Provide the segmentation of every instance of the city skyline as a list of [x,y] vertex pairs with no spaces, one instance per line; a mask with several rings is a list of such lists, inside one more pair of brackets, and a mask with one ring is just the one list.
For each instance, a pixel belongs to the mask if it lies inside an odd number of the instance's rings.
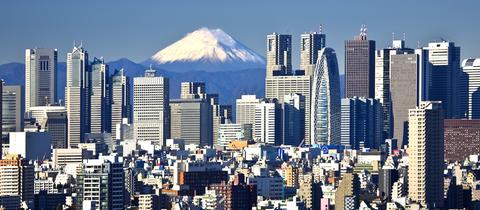
[[[220,28],[232,35],[259,54],[264,55],[266,51],[264,39],[259,39],[273,32],[291,34],[293,38],[292,43],[293,52],[292,57],[293,69],[299,68],[300,33],[319,31],[319,26],[323,24],[323,31],[327,34],[326,45],[336,50],[338,55],[340,73],[344,71],[343,42],[358,35],[361,24],[367,24],[369,38],[377,41],[377,48],[385,48],[390,45],[393,32],[396,38],[403,38],[403,33],[406,34],[407,47],[416,48],[418,40],[423,47],[428,42],[443,39],[456,42],[458,46],[465,46],[462,50],[462,59],[474,57],[480,53],[479,48],[466,43],[476,43],[478,30],[473,27],[462,27],[466,25],[476,25],[474,9],[480,2],[468,1],[469,7],[460,7],[449,1],[429,1],[415,2],[416,7],[411,7],[413,1],[408,1],[404,4],[397,4],[393,2],[376,2],[376,10],[370,8],[370,4],[358,2],[350,2],[349,8],[334,2],[310,2],[312,7],[304,8],[306,14],[295,12],[301,6],[292,2],[282,2],[288,6],[277,8],[278,12],[293,13],[287,17],[277,16],[273,19],[273,11],[267,10],[268,2],[248,2],[243,4],[222,2],[200,3],[170,3],[148,2],[144,4],[122,3],[116,4],[116,10],[109,10],[115,5],[110,2],[97,2],[84,5],[93,7],[85,10],[85,18],[70,18],[70,4],[58,1],[50,4],[22,3],[14,3],[6,2],[0,9],[0,28],[10,28],[0,35],[0,42],[4,44],[0,54],[0,64],[23,61],[23,49],[39,47],[57,48],[59,52],[58,61],[64,62],[74,40],[83,41],[86,47],[97,55],[102,56],[108,61],[124,58],[128,58],[136,62],[141,62],[147,59],[157,51],[169,45],[184,35],[201,27]],[[315,12],[316,5],[331,8],[320,13],[318,19],[308,18],[308,11]],[[393,11],[389,8],[414,14],[419,14],[423,18],[387,15]],[[96,30],[108,30],[112,36],[97,36]],[[242,11],[244,15],[228,15],[232,7]],[[34,19],[41,14],[46,24],[36,25]],[[83,25],[91,30],[75,30],[75,25]],[[463,14],[459,15],[437,16],[438,13]],[[190,13],[188,16],[178,16],[179,11]],[[165,21],[169,16],[176,17],[171,21]],[[58,17],[66,17],[65,21],[59,21]],[[27,36],[33,32],[37,33],[35,37]],[[203,11],[193,10],[199,6]],[[45,15],[41,11],[49,11]],[[89,21],[97,19],[102,21]],[[338,15],[336,11],[342,11]],[[205,11],[208,15],[202,15]]]

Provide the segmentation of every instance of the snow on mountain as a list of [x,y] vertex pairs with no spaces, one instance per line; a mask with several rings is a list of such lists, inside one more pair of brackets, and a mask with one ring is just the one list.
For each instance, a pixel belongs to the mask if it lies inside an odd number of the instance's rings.
[[235,39],[220,29],[201,28],[188,34],[178,41],[159,51],[146,61],[142,63],[147,66],[151,64],[159,68],[177,72],[183,72],[195,70],[198,71],[217,71],[236,70],[254,68],[264,68],[265,62],[264,58]]

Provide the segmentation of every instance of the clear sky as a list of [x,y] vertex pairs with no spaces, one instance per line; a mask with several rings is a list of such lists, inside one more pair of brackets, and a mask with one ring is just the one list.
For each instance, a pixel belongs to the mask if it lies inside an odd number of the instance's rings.
[[187,33],[200,27],[221,28],[228,33],[263,56],[265,55],[266,35],[273,32],[292,34],[294,39],[294,65],[298,66],[299,36],[302,32],[318,30],[320,24],[324,24],[324,31],[327,35],[327,46],[336,49],[341,71],[343,71],[343,57],[344,40],[357,35],[361,24],[368,25],[368,37],[377,41],[377,49],[389,46],[393,32],[400,38],[406,33],[407,46],[416,47],[418,42],[423,46],[429,41],[442,38],[455,42],[462,47],[462,58],[473,57],[480,57],[480,17],[478,11],[480,0],[395,0],[314,0],[310,1],[294,0],[241,0],[237,1],[219,0],[152,0],[126,1],[100,0],[68,1],[63,0],[31,1],[1,0],[0,5],[0,64],[11,62],[23,62],[25,48],[42,47],[59,48],[59,61],[65,61],[67,51],[71,50],[73,40],[84,40],[84,46],[92,56],[102,56],[109,61],[125,57],[137,62],[143,61],[160,49],[179,39]]

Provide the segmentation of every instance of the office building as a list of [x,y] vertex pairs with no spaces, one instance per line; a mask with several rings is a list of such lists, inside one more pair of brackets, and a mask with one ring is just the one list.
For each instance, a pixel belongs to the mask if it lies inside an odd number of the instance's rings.
[[54,168],[58,168],[63,167],[68,164],[81,164],[83,160],[83,158],[88,158],[87,154],[86,156],[86,151],[80,148],[59,148],[57,149],[53,149],[52,152],[52,160],[53,166]]
[[33,165],[29,164],[27,160],[23,158],[19,155],[13,154],[8,154],[4,159],[0,160],[0,196],[20,196],[21,200],[27,202],[33,202],[34,196],[34,169]]
[[97,210],[103,209],[122,210],[124,209],[124,181],[123,158],[111,155],[113,156],[101,156],[97,159],[90,159],[84,160],[80,167],[80,171],[77,177],[77,185],[76,189],[77,197],[77,206],[82,206],[86,203],[91,202],[95,204]]
[[182,82],[181,85],[181,93],[180,98],[183,99],[205,99],[206,97],[206,90],[205,83],[203,82]]
[[24,94],[22,86],[15,86],[3,85],[2,94],[2,131],[3,135],[10,132],[19,132],[23,131],[24,125],[24,114],[25,110],[24,103]]
[[284,102],[281,104],[282,108],[282,137],[283,141],[282,144],[287,145],[297,146],[301,144],[304,140],[305,116],[305,97],[299,94],[293,93],[284,96]]
[[109,68],[107,64],[105,64],[103,58],[94,58],[91,64],[91,84],[90,107],[90,133],[97,133],[110,132],[110,128],[111,118],[110,120],[111,110],[108,90],[109,78]]
[[113,74],[110,78],[110,96],[111,104],[110,102],[111,110],[111,120],[110,124],[112,136],[112,138],[115,138],[117,124],[122,124],[122,119],[127,118],[127,120],[131,121],[131,105],[130,82],[130,78],[125,75],[125,69],[121,69],[119,70],[115,70]]
[[26,111],[30,111],[30,107],[39,106],[44,106],[55,103],[57,99],[57,49],[34,48],[36,49],[25,49],[25,105]]
[[273,99],[274,100],[265,100],[256,105],[255,110],[255,122],[253,126],[253,137],[256,142],[260,142],[268,144],[276,145],[280,145],[283,141],[282,141],[281,118],[281,107],[277,100]]
[[353,98],[347,98],[341,99],[341,145],[354,149],[367,148],[378,149],[383,142],[383,112],[382,107],[378,99],[368,99],[355,97]]
[[241,125],[248,124],[253,125],[255,121],[255,106],[260,103],[261,99],[257,99],[255,95],[242,95],[240,99],[236,99],[236,123]]
[[390,75],[391,79],[390,83],[391,99],[391,106],[393,121],[393,138],[398,139],[400,146],[408,144],[408,109],[413,109],[423,100],[421,94],[425,89],[422,83],[422,77],[424,77],[425,65],[428,65],[423,54],[423,50],[419,49],[412,53],[403,52],[402,54],[396,54],[392,51],[390,55]]
[[52,140],[51,136],[49,132],[11,132],[9,140],[10,140],[9,145],[9,154],[17,154],[29,160],[46,160],[50,159],[52,153],[51,144]]
[[340,95],[339,72],[335,51],[330,48],[325,48],[320,52],[313,78],[311,98],[310,129],[310,139],[311,143],[319,144],[323,145],[338,144],[340,143]]
[[134,102],[133,106],[134,112],[134,118],[133,120],[135,137],[138,141],[149,140],[156,142],[161,145],[163,145],[165,140],[170,137],[170,129],[169,84],[168,78],[160,76],[156,76],[156,71],[151,69],[146,71],[144,77],[138,77],[134,78]]
[[68,143],[69,147],[77,147],[79,143],[81,143],[84,138],[84,134],[90,132],[90,90],[90,80],[88,54],[86,50],[81,46],[74,46],[72,52],[67,54],[67,78],[65,90],[65,104],[67,112],[68,124]]
[[212,113],[211,106],[205,99],[174,99],[170,101],[171,123],[170,131],[171,129],[171,138],[184,140],[185,144],[208,145],[213,145],[213,138]]
[[318,59],[318,54],[321,49],[325,47],[326,43],[326,35],[321,32],[319,33],[313,32],[315,33],[304,33],[301,35],[300,46],[301,46],[300,53],[300,68],[301,74],[298,70],[295,74],[307,75],[312,76],[315,68],[316,63]]
[[49,112],[48,114],[47,112],[46,130],[50,133],[52,140],[52,147],[55,148],[67,148],[68,144],[67,139],[68,124],[67,113],[65,112]]
[[471,155],[480,154],[480,147],[477,145],[480,145],[480,120],[476,119],[471,120],[465,119],[445,119],[444,124],[445,156],[445,160],[449,162],[462,162]]
[[228,183],[214,184],[209,186],[209,188],[215,191],[219,195],[225,199],[225,203],[224,208],[228,210],[243,209],[252,209],[252,207],[256,206],[257,200],[257,191],[255,185],[249,185],[244,182],[245,178],[243,174],[239,173],[240,174],[235,175],[233,181]]
[[468,109],[467,110],[466,117],[469,119],[480,119],[480,58],[474,59],[467,59],[463,60],[462,65],[463,72],[468,75],[467,89],[468,87],[468,96],[467,94],[468,99],[464,100],[468,103],[467,105]]
[[429,89],[429,95],[428,100],[433,101],[441,101],[446,119],[457,117],[465,117],[466,110],[456,110],[456,101],[458,96],[460,96],[456,90],[458,81],[457,78],[461,72],[460,69],[460,47],[456,46],[454,42],[440,41],[442,42],[432,42],[428,44],[428,58],[431,65],[431,85]]
[[216,162],[202,162],[176,162],[173,167],[174,173],[174,184],[181,187],[187,187],[188,191],[193,194],[199,195],[203,195],[206,191],[206,187],[213,184],[219,184],[228,180],[228,176],[227,172],[222,170],[220,163]]
[[350,98],[354,96],[368,98],[374,98],[375,74],[375,40],[367,40],[367,27],[362,26],[360,34],[353,40],[349,40],[345,41],[345,97]]
[[268,78],[273,76],[284,75],[292,75],[292,65],[291,54],[292,44],[291,39],[292,41],[292,35],[278,34],[274,33],[267,36],[267,58],[266,77]]
[[442,208],[444,203],[443,173],[444,159],[444,127],[442,106],[441,102],[434,102],[427,101],[421,102],[418,107],[413,109],[409,109],[409,145],[408,152],[409,156],[408,161],[408,198],[426,208]]
[[218,146],[225,147],[232,141],[239,140],[244,140],[245,138],[243,126],[240,124],[229,123],[219,124],[218,137],[219,138],[215,141],[218,142],[214,145]]
[[60,205],[62,205],[66,203],[66,195],[62,193],[47,193],[47,191],[39,191],[41,192],[35,194],[34,199],[35,199],[34,204],[35,208],[33,209],[55,209]]
[[66,113],[66,107],[62,106],[59,106],[52,105],[48,106],[34,106],[30,107],[30,109],[26,114],[29,118],[34,119],[35,119],[36,123],[37,123],[43,127],[41,128],[45,128],[45,125],[48,119],[48,113]]

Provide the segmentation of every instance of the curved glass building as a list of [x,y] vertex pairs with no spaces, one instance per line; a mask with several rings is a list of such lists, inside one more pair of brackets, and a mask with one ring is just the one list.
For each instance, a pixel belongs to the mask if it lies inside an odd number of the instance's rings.
[[313,76],[311,95],[311,131],[310,136],[312,144],[329,145],[340,145],[340,116],[341,110],[339,73],[337,60],[335,51],[331,48],[324,48],[320,51]]

